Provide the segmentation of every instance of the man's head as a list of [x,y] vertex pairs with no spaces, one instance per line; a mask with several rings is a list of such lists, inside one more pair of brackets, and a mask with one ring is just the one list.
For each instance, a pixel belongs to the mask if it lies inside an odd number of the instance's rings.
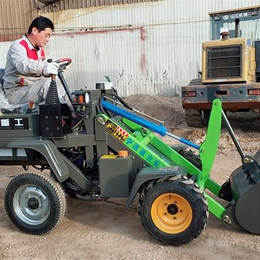
[[49,40],[49,39],[52,34],[53,29],[54,31],[54,26],[52,21],[49,19],[45,17],[40,16],[40,17],[35,18],[29,27],[28,31],[28,35],[27,35],[32,44],[37,48],[40,47],[44,47]]

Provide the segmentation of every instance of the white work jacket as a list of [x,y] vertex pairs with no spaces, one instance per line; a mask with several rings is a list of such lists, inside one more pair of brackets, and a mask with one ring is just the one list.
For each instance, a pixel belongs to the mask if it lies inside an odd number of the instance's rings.
[[5,69],[4,82],[3,86],[5,90],[6,89],[15,88],[24,86],[28,86],[33,83],[43,78],[43,69],[47,62],[45,60],[45,56],[43,48],[40,48],[36,50],[26,36],[23,36],[22,38],[15,41],[11,45],[7,54],[7,60]]

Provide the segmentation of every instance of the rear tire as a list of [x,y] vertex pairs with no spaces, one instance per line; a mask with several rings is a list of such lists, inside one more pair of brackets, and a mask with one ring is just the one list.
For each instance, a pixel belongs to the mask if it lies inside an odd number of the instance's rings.
[[28,234],[38,235],[42,235],[47,233],[59,225],[64,216],[66,209],[66,200],[64,192],[59,184],[54,181],[50,176],[41,173],[25,173],[15,177],[9,184],[6,189],[5,196],[5,210],[12,223],[21,231]]
[[176,176],[174,177],[150,182],[150,184],[143,189],[139,199],[138,212],[140,216],[140,220],[143,226],[148,233],[158,240],[165,243],[177,246],[183,244],[187,244],[199,236],[206,225],[209,213],[208,212],[207,202],[202,191],[200,189],[196,183],[184,176]]
[[185,110],[185,118],[188,126],[197,127],[203,127],[207,125],[209,120],[210,111],[208,110],[200,110],[192,109],[189,109]]

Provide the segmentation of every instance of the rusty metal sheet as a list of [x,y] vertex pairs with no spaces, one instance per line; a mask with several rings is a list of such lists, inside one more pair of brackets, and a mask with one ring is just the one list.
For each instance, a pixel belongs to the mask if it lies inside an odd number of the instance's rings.
[[157,2],[160,0],[123,0],[125,1],[119,0],[79,0],[75,1],[67,0],[48,1],[46,0],[46,2],[52,2],[49,4],[40,8],[43,13],[56,12],[64,10],[72,9],[87,8],[104,6],[119,5],[131,4],[135,3],[152,2]]
[[5,41],[11,41],[20,37],[27,32],[29,26],[32,21],[37,15],[37,11],[34,0],[1,0],[0,5],[0,42]]

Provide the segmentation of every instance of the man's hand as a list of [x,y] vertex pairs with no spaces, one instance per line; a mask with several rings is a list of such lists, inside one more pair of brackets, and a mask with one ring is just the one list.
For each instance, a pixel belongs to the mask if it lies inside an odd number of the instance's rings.
[[50,63],[46,64],[44,68],[43,69],[43,74],[46,76],[52,75],[56,75],[58,74],[59,64],[54,62],[52,63]]

